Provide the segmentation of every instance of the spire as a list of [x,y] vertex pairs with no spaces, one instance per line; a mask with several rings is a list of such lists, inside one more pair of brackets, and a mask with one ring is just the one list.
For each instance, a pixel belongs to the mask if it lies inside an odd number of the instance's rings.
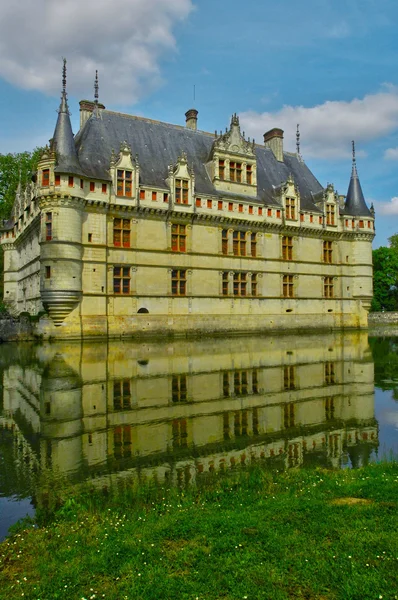
[[94,90],[94,110],[93,112],[96,117],[100,116],[99,115],[98,105],[99,93],[98,75],[98,71],[97,69],[95,73]]
[[79,163],[74,141],[70,118],[70,114],[68,108],[66,86],[66,59],[63,59],[61,101],[58,113],[58,117],[51,145],[51,149],[56,152],[57,162],[56,171],[66,173],[82,174],[82,170]]
[[352,140],[352,170],[350,182],[345,203],[344,213],[353,216],[372,216],[366,204],[363,194],[357,171],[355,149],[355,142]]
[[300,151],[300,135],[299,124],[297,124],[296,137],[296,148],[297,158],[301,161],[302,161],[302,157]]

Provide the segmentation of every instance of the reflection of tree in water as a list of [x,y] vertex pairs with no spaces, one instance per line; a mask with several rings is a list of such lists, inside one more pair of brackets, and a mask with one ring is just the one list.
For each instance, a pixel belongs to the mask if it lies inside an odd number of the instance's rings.
[[383,390],[393,390],[393,398],[398,401],[398,339],[394,337],[383,337],[379,338],[369,338],[369,343],[371,348],[374,361],[375,385]]
[[358,468],[369,464],[370,456],[373,450],[373,448],[370,444],[359,443],[355,445],[348,448],[348,454],[353,468]]

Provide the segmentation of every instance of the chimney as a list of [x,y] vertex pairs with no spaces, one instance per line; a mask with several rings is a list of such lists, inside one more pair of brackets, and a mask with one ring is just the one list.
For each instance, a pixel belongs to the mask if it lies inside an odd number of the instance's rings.
[[[81,100],[79,103],[80,109],[80,129],[82,128],[85,123],[89,118],[93,112],[94,111],[95,103],[94,101],[85,100]],[[105,109],[105,107],[102,103],[98,103],[98,107],[101,109]]]
[[278,128],[274,128],[264,134],[264,143],[267,148],[270,148],[278,161],[283,162],[283,130]]
[[197,119],[198,111],[195,109],[190,109],[185,113],[186,121],[186,127],[193,130],[197,130]]

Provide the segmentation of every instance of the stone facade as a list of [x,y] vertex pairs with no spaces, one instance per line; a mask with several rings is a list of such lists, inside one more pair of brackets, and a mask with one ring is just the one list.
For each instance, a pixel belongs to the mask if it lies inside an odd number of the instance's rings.
[[110,112],[97,103],[81,102],[81,129],[73,139],[64,88],[53,142],[42,156],[33,183],[24,191],[18,190],[11,219],[1,238],[4,252],[4,300],[14,315],[26,311],[35,315],[45,308],[50,318],[41,319],[36,333],[52,338],[226,332],[293,329],[366,327],[372,292],[372,267],[371,244],[374,234],[374,214],[365,204],[354,164],[347,198],[338,196],[332,185],[322,188],[298,154],[283,152],[283,132],[277,128],[265,135],[263,146],[245,138],[235,114],[226,133],[210,134],[197,130],[197,111],[188,111],[185,128]]

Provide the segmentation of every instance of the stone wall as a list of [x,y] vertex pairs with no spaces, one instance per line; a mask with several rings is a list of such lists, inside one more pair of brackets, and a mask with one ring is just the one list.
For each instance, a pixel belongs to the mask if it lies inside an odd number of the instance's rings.
[[398,325],[398,312],[373,312],[368,314],[368,323],[369,327],[380,325]]
[[17,318],[13,318],[9,316],[0,316],[0,343],[11,341],[25,341],[34,339],[32,322],[28,318],[24,316]]

